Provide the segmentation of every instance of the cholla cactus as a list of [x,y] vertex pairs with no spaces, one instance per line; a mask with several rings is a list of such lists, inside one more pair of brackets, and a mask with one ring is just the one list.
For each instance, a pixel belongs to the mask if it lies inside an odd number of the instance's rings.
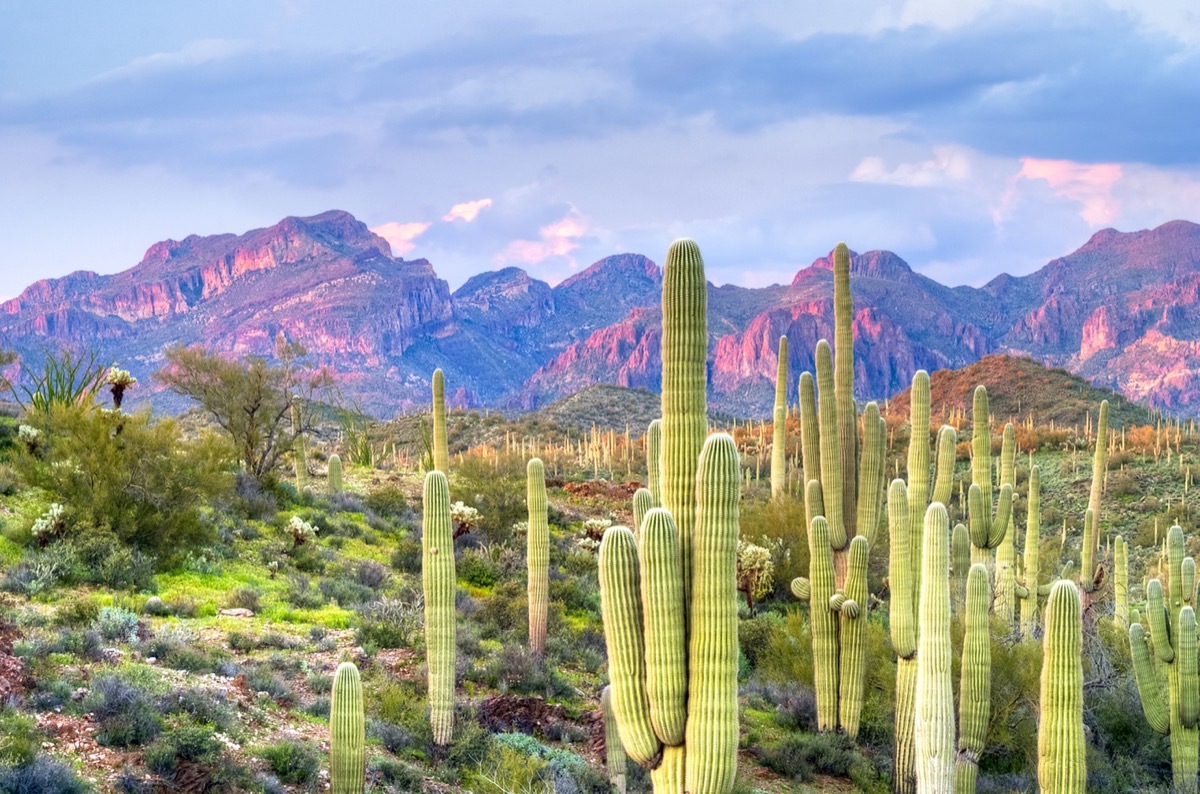
[[754,603],[770,593],[774,585],[774,564],[770,549],[740,539],[737,548],[737,571],[738,591],[745,595],[748,610],[753,611]]
[[34,427],[26,424],[21,424],[18,429],[18,439],[26,448],[30,453],[35,453],[41,442],[41,431]]
[[105,384],[110,387],[114,408],[120,411],[125,391],[137,384],[137,379],[127,370],[121,369],[114,364],[109,370],[105,378]]
[[450,518],[454,526],[454,537],[458,537],[471,531],[479,526],[480,514],[478,510],[459,501],[452,504],[449,512]]
[[45,546],[50,539],[61,534],[67,529],[67,518],[64,506],[59,503],[52,503],[46,512],[35,521],[30,530],[32,537],[38,541],[40,546]]
[[602,539],[605,532],[613,523],[610,519],[594,518],[583,522],[581,529],[582,536],[594,540],[598,542]]
[[316,537],[318,530],[314,525],[304,520],[299,516],[293,516],[290,520],[287,529],[294,541],[294,546],[300,546]]

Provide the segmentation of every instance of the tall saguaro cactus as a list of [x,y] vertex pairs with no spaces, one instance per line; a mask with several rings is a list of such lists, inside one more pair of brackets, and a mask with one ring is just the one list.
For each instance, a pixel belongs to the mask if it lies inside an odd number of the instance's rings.
[[455,604],[456,582],[448,481],[441,471],[427,473],[424,484],[423,505],[422,564],[430,717],[434,743],[443,746],[451,742],[454,724],[456,641],[456,617]]
[[1040,557],[1040,472],[1038,466],[1032,466],[1030,473],[1028,490],[1026,531],[1024,544],[1022,577],[1015,593],[1020,600],[1020,626],[1023,636],[1027,639],[1032,639],[1036,631],[1039,620],[1038,602],[1040,591],[1039,579]]
[[1106,400],[1101,403],[1097,425],[1090,492],[1084,527],[1079,578],[1085,613],[1097,595],[1105,575],[1104,568],[1097,561],[1100,543],[1101,527],[1101,509],[1107,463],[1108,433],[1108,404]]
[[600,546],[599,567],[602,611],[608,653],[612,708],[624,748],[632,760],[649,769],[656,794],[727,794],[734,783],[738,740],[736,574],[740,469],[734,439],[721,433],[706,439],[704,358],[706,350],[705,284],[702,261],[694,242],[686,240],[673,243],[665,267],[663,299],[663,406],[660,483],[663,507],[646,511],[639,537],[625,527],[609,527]]
[[956,756],[955,745],[955,720],[953,704],[950,617],[949,558],[949,518],[942,504],[935,503],[928,508],[925,518],[922,558],[923,565],[919,605],[920,633],[917,656],[916,708],[914,725],[916,790],[922,794],[953,794]]
[[1082,626],[1081,602],[1076,586],[1068,580],[1059,580],[1052,586],[1046,607],[1046,622],[1040,690],[1041,717],[1038,728],[1038,781],[1042,794],[1084,794],[1086,787],[1086,748],[1083,721]]
[[434,371],[432,378],[432,415],[433,419],[432,440],[433,469],[448,475],[449,461],[446,422],[445,388],[443,371],[439,368]]
[[330,781],[333,794],[363,794],[365,782],[365,725],[362,686],[357,668],[353,663],[345,662],[338,666],[334,679],[330,707]]
[[1114,537],[1113,546],[1114,586],[1114,621],[1116,626],[1123,629],[1127,627],[1129,623],[1128,581],[1128,545],[1121,535]]
[[779,499],[786,494],[788,482],[787,472],[786,440],[788,359],[788,341],[785,334],[779,341],[775,399],[773,414],[773,437],[771,467],[771,491],[773,499]]
[[964,640],[961,663],[958,753],[955,768],[955,794],[973,794],[976,789],[979,761],[983,752],[990,715],[991,669],[989,610],[992,597],[987,567],[977,563],[972,566],[968,575]]
[[[1200,771],[1200,695],[1197,666],[1197,632],[1194,608],[1196,589],[1195,566],[1192,557],[1185,557],[1183,533],[1179,526],[1173,526],[1167,534],[1168,586],[1166,594],[1159,578],[1152,579],[1147,585],[1147,606],[1142,618],[1148,621],[1153,648],[1152,652],[1146,641],[1146,633],[1140,621],[1131,623],[1129,633],[1135,677],[1145,716],[1152,729],[1170,737],[1174,790],[1183,794],[1195,794],[1198,790],[1198,775]],[[1165,704],[1157,673],[1157,667],[1166,667],[1167,688]]]
[[611,702],[611,687],[607,686],[602,690],[601,699],[601,708],[604,721],[606,758],[605,763],[611,785],[618,794],[627,794],[627,761],[625,752],[619,733]]
[[544,468],[541,459],[533,458],[527,463],[527,501],[528,517],[527,550],[529,643],[531,652],[539,658],[544,654],[547,632],[549,589],[549,536]]
[[993,514],[993,497],[989,400],[985,386],[980,385],[975,389],[973,409],[972,481],[968,494],[969,529],[972,545],[972,561],[992,566],[992,551],[998,547],[1007,534],[1011,516],[1015,475],[1015,431],[1010,422],[1004,429],[1001,457],[1001,485],[998,500]]

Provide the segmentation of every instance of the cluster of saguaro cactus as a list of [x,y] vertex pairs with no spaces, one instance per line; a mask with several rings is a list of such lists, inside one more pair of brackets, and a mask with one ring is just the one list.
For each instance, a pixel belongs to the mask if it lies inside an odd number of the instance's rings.
[[432,436],[432,452],[433,470],[449,474],[449,464],[446,417],[444,375],[442,370],[438,368],[434,372],[432,378],[432,417],[433,421]]
[[627,794],[627,759],[621,740],[611,701],[611,686],[605,686],[601,694],[601,709],[604,722],[606,755],[605,762],[611,786],[619,794]]
[[1083,720],[1082,613],[1080,597],[1076,586],[1068,580],[1059,580],[1052,586],[1046,605],[1044,642],[1040,689],[1040,716],[1038,728],[1038,781],[1043,794],[1082,794],[1086,789],[1086,748]]
[[541,459],[533,458],[527,463],[527,497],[528,519],[527,544],[527,571],[528,617],[530,650],[538,659],[544,654],[547,632],[549,592],[549,534],[544,467]]
[[809,603],[813,628],[814,673],[819,727],[821,731],[843,730],[852,736],[857,734],[865,671],[863,662],[866,602],[866,571],[869,549],[877,533],[883,501],[885,424],[875,403],[868,403],[862,415],[863,435],[860,456],[857,407],[853,393],[854,368],[849,250],[840,242],[834,252],[834,286],[836,362],[826,340],[819,340],[815,350],[816,390],[812,375],[804,372],[799,382],[806,511],[809,525],[810,577],[792,582],[793,593]]
[[338,667],[334,679],[330,707],[330,781],[333,794],[362,794],[364,789],[365,759],[365,728],[362,686],[357,668],[353,663],[345,662]]
[[736,566],[740,472],[736,447],[730,435],[706,436],[706,282],[698,248],[691,240],[680,240],[671,246],[663,273],[663,407],[660,466],[661,507],[648,510],[637,536],[626,527],[609,527],[601,544],[599,563],[602,611],[608,653],[612,708],[624,750],[636,762],[650,769],[655,794],[726,794],[734,783],[738,747]]
[[328,460],[328,469],[327,478],[329,491],[333,494],[340,494],[343,490],[343,468],[340,456],[335,453],[330,456]]
[[447,745],[451,742],[454,724],[456,644],[456,616],[455,607],[456,579],[448,481],[441,471],[431,471],[425,477],[423,499],[422,569],[428,678],[428,696],[433,737],[435,745]]
[[775,399],[773,414],[773,438],[770,474],[771,478],[771,493],[773,499],[778,499],[786,494],[788,485],[787,470],[786,441],[788,356],[788,341],[786,336],[781,336],[779,341]]
[[[1152,649],[1147,644],[1146,632],[1140,620],[1130,623],[1129,634],[1135,677],[1145,716],[1152,729],[1170,738],[1174,789],[1185,794],[1197,792],[1200,763],[1200,680],[1198,673],[1196,618],[1194,608],[1196,592],[1196,567],[1192,558],[1184,556],[1183,529],[1174,525],[1167,534],[1168,582],[1166,594],[1160,579],[1154,578],[1146,585],[1147,601],[1144,617],[1148,622]],[[1167,681],[1166,704],[1158,677],[1158,668],[1165,668]]]
[[1015,431],[1010,422],[1004,427],[1000,471],[1000,489],[995,508],[993,508],[993,491],[989,402],[986,388],[980,384],[975,390],[973,408],[972,480],[968,494],[968,526],[972,548],[972,563],[984,563],[990,568],[992,564],[992,551],[998,547],[1008,534],[1013,502],[1013,485],[1015,478]]
[[950,426],[941,427],[938,435],[936,476],[931,490],[930,483],[930,451],[929,436],[931,397],[929,376],[923,369],[914,375],[910,392],[910,439],[908,453],[908,483],[898,479],[892,482],[888,492],[889,560],[889,621],[893,648],[897,656],[895,735],[895,777],[899,791],[911,791],[915,785],[913,733],[913,718],[915,706],[917,640],[920,629],[917,619],[917,605],[921,576],[921,555],[925,514],[930,501],[944,504],[950,497],[956,451],[956,431]]

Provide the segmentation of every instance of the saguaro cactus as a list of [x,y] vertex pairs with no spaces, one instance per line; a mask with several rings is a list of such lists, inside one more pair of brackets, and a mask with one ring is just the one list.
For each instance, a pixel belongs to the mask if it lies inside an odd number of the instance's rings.
[[992,563],[992,551],[998,547],[1007,534],[1011,516],[1015,470],[1015,431],[1011,423],[1005,426],[1001,454],[1001,486],[994,513],[992,505],[993,487],[992,483],[990,419],[989,404],[986,388],[982,385],[977,387],[974,394],[972,456],[972,481],[968,494],[969,531],[972,544],[972,563],[982,563],[990,567]]
[[639,538],[626,527],[609,527],[601,544],[599,564],[602,609],[608,654],[612,706],[623,745],[630,758],[651,770],[655,794],[707,794],[727,794],[734,782],[738,738],[737,681],[736,552],[738,537],[739,463],[733,438],[718,433],[705,440],[706,293],[702,262],[694,242],[677,241],[668,253],[663,292],[663,401],[661,477],[663,508],[647,511]]
[[973,794],[976,789],[979,761],[983,752],[990,715],[991,669],[989,610],[992,598],[988,572],[985,565],[975,563],[968,574],[964,640],[961,664],[958,752],[955,768],[955,794]]
[[662,506],[661,485],[661,441],[662,423],[661,419],[656,419],[649,423],[646,439],[647,465],[647,487],[653,499],[652,506]]
[[1085,613],[1096,597],[1104,579],[1105,573],[1103,566],[1097,562],[1101,531],[1101,509],[1107,463],[1108,431],[1108,404],[1106,400],[1101,403],[1096,431],[1091,484],[1087,511],[1085,518],[1079,577],[1079,582]]
[[921,629],[917,657],[916,711],[914,725],[917,791],[923,794],[951,794],[954,790],[955,764],[955,722],[951,676],[951,655],[949,567],[949,520],[945,508],[938,502],[928,508],[925,518],[922,558],[923,563],[919,607]]
[[787,414],[788,341],[785,335],[779,339],[776,389],[773,416],[773,437],[771,467],[771,491],[773,499],[783,498],[787,491],[786,423]]
[[432,440],[432,450],[434,470],[448,474],[449,464],[446,419],[444,376],[443,371],[439,368],[434,371],[432,378],[432,415],[433,419]]
[[1039,623],[1039,611],[1040,525],[1040,472],[1038,466],[1033,466],[1030,472],[1028,492],[1026,532],[1024,544],[1022,576],[1015,593],[1020,600],[1020,625],[1022,634],[1029,640],[1033,637]]
[[455,561],[450,514],[449,488],[446,477],[440,470],[427,473],[424,484],[423,506],[422,563],[430,717],[434,743],[438,745],[448,745],[453,737],[455,693],[456,631],[455,595],[456,591]]
[[1038,781],[1043,794],[1084,794],[1086,786],[1086,749],[1083,721],[1082,622],[1081,602],[1076,586],[1068,580],[1059,580],[1052,586],[1046,607],[1046,622],[1040,692],[1041,717],[1038,728]]
[[337,669],[333,684],[330,708],[330,781],[333,794],[363,794],[365,782],[365,726],[362,687],[358,671],[354,663],[344,662]]
[[[1152,729],[1170,737],[1174,790],[1183,794],[1195,794],[1198,790],[1198,775],[1200,771],[1200,695],[1197,666],[1197,634],[1194,607],[1196,589],[1195,566],[1192,557],[1185,557],[1183,533],[1179,526],[1173,526],[1167,534],[1168,564],[1168,587],[1165,603],[1162,582],[1156,577],[1147,584],[1147,606],[1143,618],[1148,620],[1153,647],[1153,657],[1146,641],[1146,633],[1140,621],[1131,623],[1129,633],[1135,677],[1145,716]],[[1165,667],[1167,672],[1167,705],[1159,684],[1156,667]]]
[[546,492],[543,463],[539,458],[532,458],[527,465],[527,501],[528,517],[527,550],[529,642],[531,652],[539,659],[544,653],[546,640],[549,592],[549,537]]
[[627,794],[627,759],[620,737],[616,719],[613,712],[611,701],[611,687],[607,686],[601,692],[601,708],[604,721],[606,758],[605,762],[610,782],[617,794]]
[[634,527],[632,527],[636,536],[640,534],[640,528],[647,513],[655,507],[654,499],[651,491],[646,488],[640,488],[636,490],[632,499],[632,504],[634,520]]
[[1124,541],[1123,536],[1118,535],[1114,538],[1113,547],[1114,582],[1114,622],[1116,626],[1123,629],[1127,627],[1129,623],[1128,581],[1128,544]]
[[343,470],[340,456],[335,453],[330,456],[328,460],[328,471],[327,478],[329,491],[333,494],[338,494],[342,492],[343,488]]

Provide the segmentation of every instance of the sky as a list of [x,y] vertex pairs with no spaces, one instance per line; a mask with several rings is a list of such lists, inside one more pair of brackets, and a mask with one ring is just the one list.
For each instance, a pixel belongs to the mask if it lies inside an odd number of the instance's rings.
[[1200,7],[1192,0],[850,0],[834,3],[759,0],[574,3],[243,0],[30,3],[0,0],[0,297],[12,297],[34,280],[82,269],[110,273],[133,267],[155,241],[253,229],[335,208],[347,210],[390,241],[397,256],[428,259],[453,289],[477,272],[515,265],[552,284],[615,252],[638,252],[660,261],[673,238],[698,240],[712,281],[750,286],[784,282],[842,240],[855,250],[890,249],[924,274],[949,284],[981,284],[1000,273],[1025,274],[1080,246],[1101,227],[1131,231],[1182,218],[1200,222]]

